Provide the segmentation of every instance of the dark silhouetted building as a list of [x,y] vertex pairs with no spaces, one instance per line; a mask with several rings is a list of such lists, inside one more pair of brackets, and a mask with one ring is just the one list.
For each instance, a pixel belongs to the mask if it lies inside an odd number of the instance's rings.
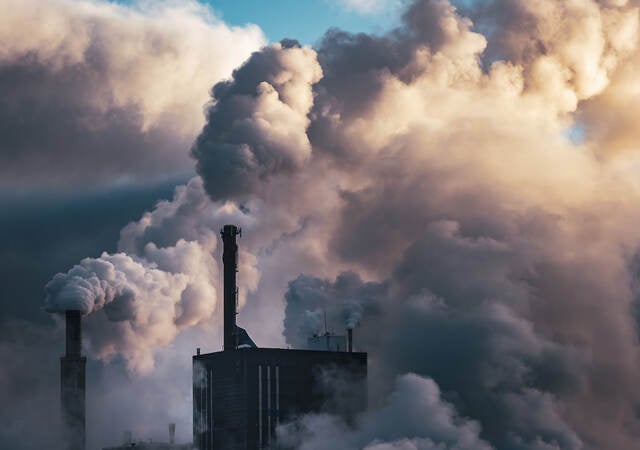
[[63,441],[66,450],[85,450],[85,382],[86,358],[81,355],[81,311],[69,310],[66,313],[66,353],[61,359],[61,410],[63,426]]
[[[237,269],[237,237],[241,231],[233,225],[226,225],[222,228],[224,273],[224,351],[207,354],[198,354],[193,357],[193,402],[194,412],[193,429],[194,447],[200,450],[260,449],[275,446],[275,430],[278,424],[310,412],[326,411],[344,415],[347,420],[366,407],[367,354],[346,351],[351,345],[351,339],[346,345],[343,337],[332,336],[328,345],[326,335],[317,343],[316,350],[300,350],[257,348],[246,332],[235,324],[237,299],[236,275]],[[325,351],[324,344],[342,351]]]

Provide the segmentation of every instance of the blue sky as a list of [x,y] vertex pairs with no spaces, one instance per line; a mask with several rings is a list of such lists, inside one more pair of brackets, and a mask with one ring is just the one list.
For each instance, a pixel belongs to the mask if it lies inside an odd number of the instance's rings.
[[370,32],[382,31],[393,27],[398,17],[398,8],[390,6],[381,10],[367,13],[358,11],[347,7],[340,0],[207,0],[206,2],[228,23],[232,25],[243,25],[247,23],[257,24],[266,34],[270,41],[278,41],[283,38],[294,38],[305,44],[312,44],[318,40],[330,26],[336,27],[355,32],[359,31]]
[[[250,23],[259,25],[271,43],[286,38],[296,39],[302,43],[311,45],[318,41],[329,27],[334,27],[353,32],[381,33],[398,25],[402,7],[408,0],[371,0],[371,4],[386,5],[371,11],[364,12],[348,6],[349,0],[195,0],[201,3],[211,6],[215,13],[229,25],[242,26]],[[116,3],[127,4],[136,3],[137,0],[107,0]],[[368,0],[350,0],[356,2],[364,3]]]

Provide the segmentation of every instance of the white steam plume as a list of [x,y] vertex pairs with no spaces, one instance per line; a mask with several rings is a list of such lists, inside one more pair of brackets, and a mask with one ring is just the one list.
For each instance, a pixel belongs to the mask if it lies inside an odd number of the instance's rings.
[[121,253],[111,255],[104,253],[98,259],[86,258],[66,273],[59,273],[47,284],[45,306],[48,312],[62,312],[68,309],[80,309],[85,315],[100,312],[99,318],[88,318],[85,346],[93,356],[105,359],[118,355],[124,358],[132,372],[145,373],[152,369],[154,352],[172,342],[180,331],[210,319],[217,305],[217,293],[213,282],[216,278],[217,266],[211,255],[196,243],[181,240],[169,248],[159,248],[150,243],[145,249],[145,257],[134,257]]

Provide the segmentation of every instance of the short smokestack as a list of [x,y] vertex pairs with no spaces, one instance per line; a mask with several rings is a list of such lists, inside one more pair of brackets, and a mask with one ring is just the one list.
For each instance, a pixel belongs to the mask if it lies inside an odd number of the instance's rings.
[[353,352],[353,330],[352,328],[348,328],[347,331],[347,339],[348,351],[349,353]]
[[66,318],[66,353],[61,359],[61,401],[64,447],[68,450],[84,450],[86,441],[85,434],[85,380],[86,358],[81,355],[81,312],[76,310],[68,310],[65,312]]
[[236,240],[236,236],[241,235],[241,230],[234,225],[225,225],[221,231],[223,243],[224,286],[224,351],[236,350],[238,343],[238,338],[236,325],[237,303],[237,294],[236,275],[238,268],[238,246]]
[[170,423],[169,426],[169,443],[172,445],[176,444],[175,443],[175,436],[176,424],[174,423]]

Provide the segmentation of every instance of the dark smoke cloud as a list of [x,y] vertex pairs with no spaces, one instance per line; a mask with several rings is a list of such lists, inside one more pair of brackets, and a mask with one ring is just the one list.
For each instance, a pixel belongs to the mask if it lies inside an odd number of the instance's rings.
[[494,448],[479,437],[479,427],[477,423],[458,417],[451,405],[442,400],[438,387],[432,380],[420,377],[414,374],[405,374],[397,379],[394,389],[383,407],[364,415],[357,430],[351,430],[334,416],[326,415],[307,415],[299,423],[283,426],[277,432],[284,445],[306,450],[321,450],[339,447],[345,449],[389,450],[393,449],[448,450],[488,450]]
[[198,173],[206,173],[205,181],[206,189],[214,200],[247,194],[259,189],[260,182],[280,173],[291,173],[301,168],[310,157],[311,147],[305,131],[309,122],[306,116],[313,102],[311,86],[320,79],[322,72],[315,58],[315,52],[308,47],[302,48],[295,42],[283,41],[254,54],[243,66],[234,72],[232,81],[223,81],[213,88],[213,104],[207,113],[207,123],[192,149],[192,154],[197,160]]

